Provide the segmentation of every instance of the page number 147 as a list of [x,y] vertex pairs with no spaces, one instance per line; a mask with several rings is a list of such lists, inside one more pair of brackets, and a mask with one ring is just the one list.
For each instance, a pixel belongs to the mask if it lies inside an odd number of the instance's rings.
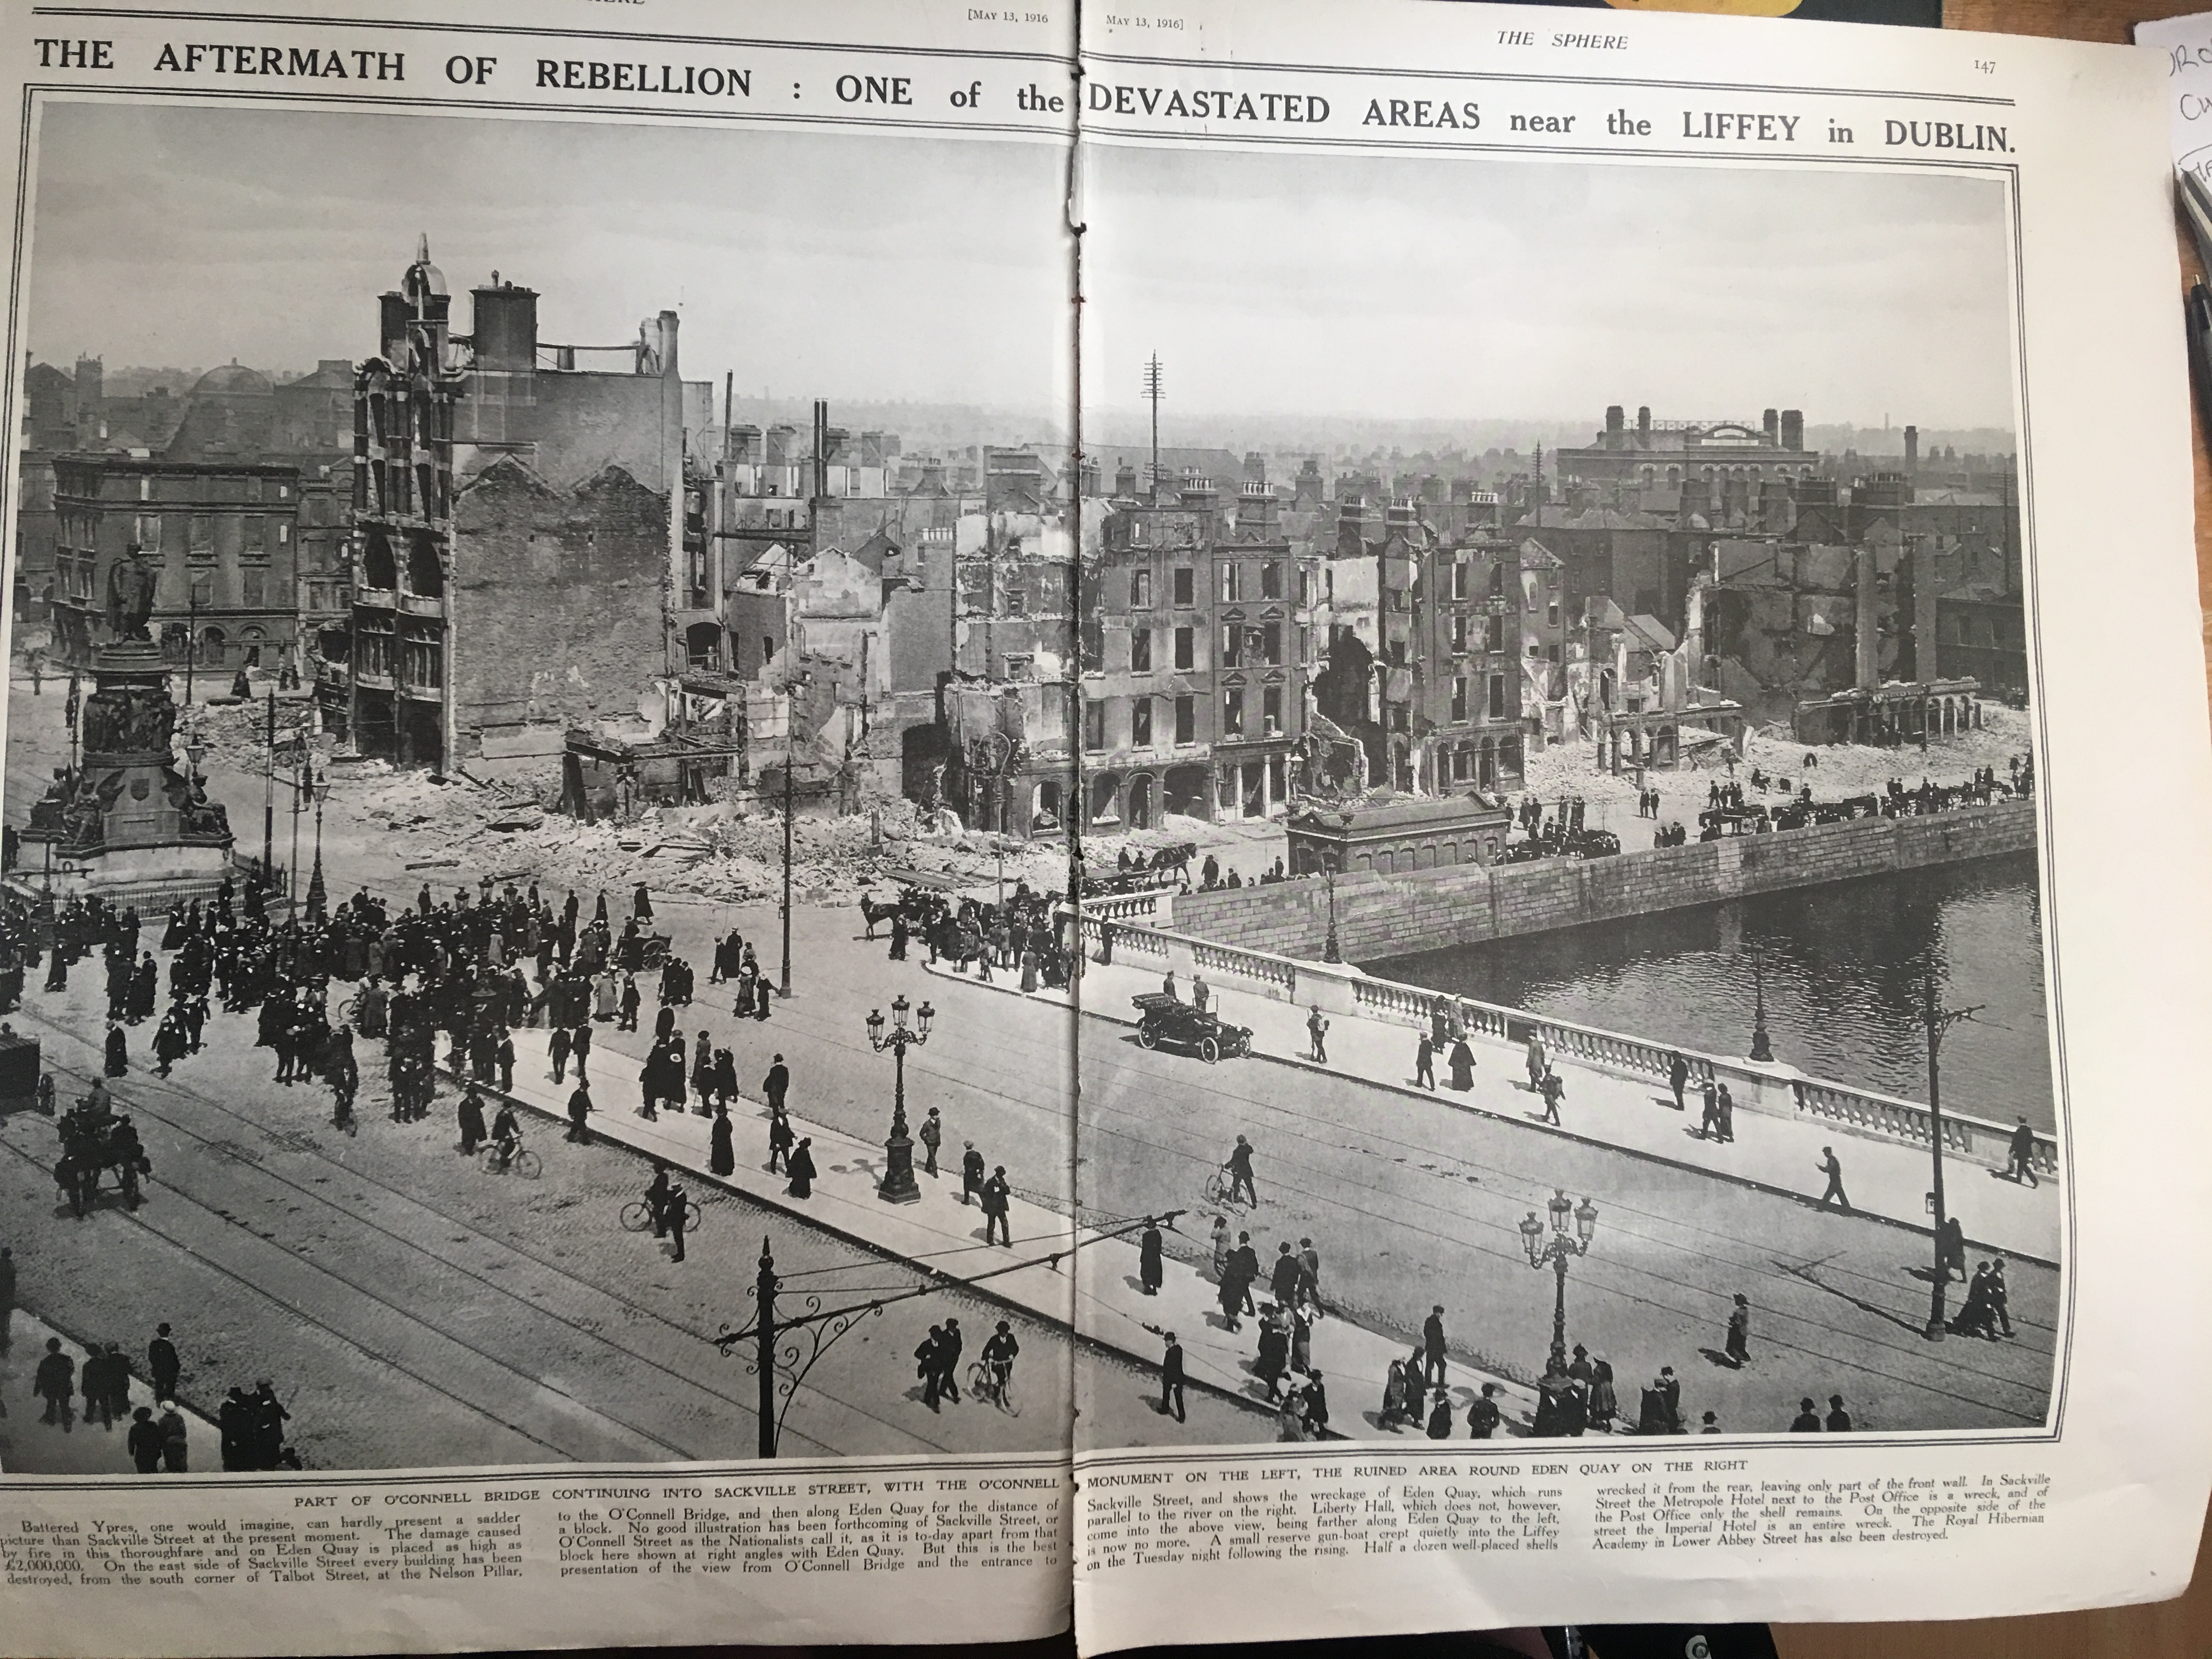
[[1985,60],[1978,59],[1974,61],[1974,68],[1979,72],[1986,75],[1994,74],[1996,65],[1995,60]]

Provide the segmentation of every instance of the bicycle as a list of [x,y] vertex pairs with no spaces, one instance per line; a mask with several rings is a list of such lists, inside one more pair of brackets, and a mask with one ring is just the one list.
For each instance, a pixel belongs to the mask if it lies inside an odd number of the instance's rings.
[[1236,1183],[1235,1177],[1224,1168],[1218,1168],[1209,1173],[1203,1184],[1202,1197],[1207,1205],[1240,1212],[1256,1208],[1256,1199],[1243,1195],[1231,1196]]
[[1012,1396],[1011,1388],[1012,1370],[1009,1365],[1002,1373],[996,1365],[980,1358],[970,1364],[967,1379],[971,1397],[988,1400],[1010,1416],[1019,1416],[1019,1409]]
[[[638,1200],[627,1204],[620,1212],[619,1224],[625,1231],[643,1232],[651,1227],[653,1219],[651,1208],[643,1200]],[[687,1234],[697,1231],[702,1217],[702,1212],[697,1202],[687,1194],[685,1199],[685,1230]]]
[[487,1141],[478,1153],[480,1165],[486,1174],[514,1173],[529,1180],[537,1180],[542,1173],[542,1161],[535,1152],[527,1149],[518,1136],[512,1153],[502,1156],[501,1143],[496,1140]]

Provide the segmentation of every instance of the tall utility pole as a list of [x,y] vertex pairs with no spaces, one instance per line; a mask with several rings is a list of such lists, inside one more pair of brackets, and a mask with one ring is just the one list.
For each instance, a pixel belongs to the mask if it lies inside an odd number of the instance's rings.
[[791,920],[792,916],[795,749],[795,697],[787,690],[786,700],[787,745],[783,797],[783,869],[782,873],[781,998],[787,999],[792,995]]
[[1159,482],[1159,404],[1163,393],[1163,379],[1160,361],[1155,352],[1146,367],[1143,378],[1143,394],[1151,403],[1151,453],[1149,482],[1152,496],[1156,500]]
[[1955,1010],[1941,1009],[1936,1002],[1935,967],[1931,962],[1926,969],[1923,984],[1923,1018],[1926,1034],[1933,1176],[1932,1196],[1935,1224],[1934,1272],[1929,1316],[1924,1335],[1930,1340],[1942,1340],[1948,1327],[1946,1305],[1949,1267],[1944,1248],[1947,1218],[1944,1170],[1944,1133],[1940,1103],[1939,1052],[1942,1037],[1951,1025],[1972,1018],[1984,1004]]
[[273,792],[274,785],[276,716],[275,693],[272,687],[268,693],[265,735],[264,801],[264,841],[262,874],[264,884],[273,880]]

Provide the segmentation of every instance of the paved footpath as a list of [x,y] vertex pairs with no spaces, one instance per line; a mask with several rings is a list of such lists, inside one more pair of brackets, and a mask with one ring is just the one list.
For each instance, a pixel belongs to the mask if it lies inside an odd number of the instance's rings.
[[[1678,1113],[1663,1083],[1601,1069],[1570,1055],[1553,1055],[1552,1065],[1566,1084],[1559,1133],[1772,1192],[1817,1198],[1825,1189],[1822,1150],[1833,1146],[1855,1212],[1928,1234],[1931,1158],[1924,1149],[1856,1135],[1818,1119],[1786,1119],[1739,1109],[1734,1115],[1735,1140],[1722,1144],[1700,1137],[1700,1099],[1692,1092],[1686,1111]],[[1431,1096],[1413,1080],[1419,1029],[1370,1016],[1328,1015],[1327,1069],[1310,1060],[1304,1008],[1225,984],[1208,981],[1213,1010],[1232,1024],[1250,1027],[1258,1055],[1312,1070],[1325,1069],[1409,1095]],[[2061,1176],[2033,1187],[2013,1182],[1978,1162],[1954,1156],[1946,1158],[1946,1205],[1961,1221],[1972,1246],[2050,1265],[2058,1259],[2063,1214]],[[1476,1060],[1475,1088],[1463,1095],[1443,1085],[1431,1097],[1444,1105],[1488,1116],[1542,1124],[1542,1106],[1528,1085],[1523,1048],[1494,1037],[1469,1038]],[[1091,962],[1084,969],[1080,994],[1085,1013],[1127,1025],[1134,1025],[1130,997],[1163,988],[1158,969]],[[1069,992],[1039,989],[1030,999],[1069,1006]],[[1017,981],[1001,973],[992,987],[1020,996]],[[1446,1054],[1435,1064],[1440,1080],[1449,1077]],[[1180,978],[1177,988],[1188,1001],[1192,986]]]
[[[746,1097],[737,1109],[737,1167],[726,1177],[708,1172],[711,1119],[684,1109],[644,1119],[635,1104],[637,1059],[608,1045],[594,1030],[592,1133],[671,1164],[687,1182],[713,1184],[805,1220],[837,1236],[952,1279],[994,1273],[976,1289],[1060,1325],[1079,1327],[1082,1338],[1146,1364],[1158,1364],[1166,1329],[1179,1335],[1190,1381],[1264,1409],[1267,1390],[1252,1373],[1253,1321],[1237,1334],[1220,1328],[1216,1287],[1194,1267],[1169,1256],[1158,1294],[1143,1294],[1134,1237],[1110,1237],[1017,1195],[1009,1200],[1012,1248],[985,1243],[981,1210],[959,1202],[957,1165],[961,1147],[949,1138],[937,1178],[915,1167],[924,1195],[917,1204],[888,1204],[875,1194],[885,1160],[883,1147],[792,1114],[794,1135],[811,1139],[818,1174],[808,1199],[790,1196],[786,1176],[769,1170],[763,1158],[769,1115],[765,1105]],[[1356,1396],[1331,1399],[1332,1427],[1352,1437],[1391,1440],[1406,1431],[1377,1428],[1363,1407],[1392,1359],[1407,1352],[1398,1340],[1340,1319],[1323,1319],[1313,1330],[1313,1358],[1327,1379],[1345,1378]],[[527,1028],[514,1033],[517,1060],[511,1099],[563,1124],[574,1079],[553,1082],[548,1031]],[[1483,1381],[1498,1382],[1509,1427],[1523,1433],[1534,1405],[1532,1391],[1455,1363],[1453,1391],[1458,1420]]]
[[[80,1383],[86,1352],[82,1345],[18,1307],[12,1316],[12,1343],[0,1352],[0,1471],[11,1475],[64,1475],[137,1474],[125,1445],[131,1419],[127,1411],[108,1428],[85,1419],[81,1391],[70,1401],[74,1424],[66,1427],[42,1421],[46,1404],[31,1393],[33,1376],[51,1337],[61,1336],[63,1350],[77,1367],[73,1387]],[[189,1406],[177,1402],[186,1424],[188,1463],[192,1470],[220,1468],[220,1433],[215,1423]],[[137,1372],[143,1356],[134,1358],[129,1391],[130,1408],[158,1404],[150,1385]]]

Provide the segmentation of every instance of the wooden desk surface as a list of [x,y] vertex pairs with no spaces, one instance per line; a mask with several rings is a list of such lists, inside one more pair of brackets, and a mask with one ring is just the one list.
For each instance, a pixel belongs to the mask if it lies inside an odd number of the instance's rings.
[[[2196,1574],[2188,1594],[2172,1601],[2132,1607],[2069,1614],[1950,1623],[1777,1626],[1775,1635],[1783,1659],[2212,1659],[2212,1565],[2201,1538]],[[1947,24],[1961,28],[2125,43],[2137,21],[2212,9],[2212,0],[2161,5],[2152,0],[1944,0]],[[2196,447],[2197,552],[2201,609],[2212,610],[2212,471],[2201,430]],[[2186,237],[2181,239],[2187,269],[2197,269]],[[2206,629],[2208,674],[2212,674],[2212,625]],[[2177,350],[2180,347],[2177,298]]]

